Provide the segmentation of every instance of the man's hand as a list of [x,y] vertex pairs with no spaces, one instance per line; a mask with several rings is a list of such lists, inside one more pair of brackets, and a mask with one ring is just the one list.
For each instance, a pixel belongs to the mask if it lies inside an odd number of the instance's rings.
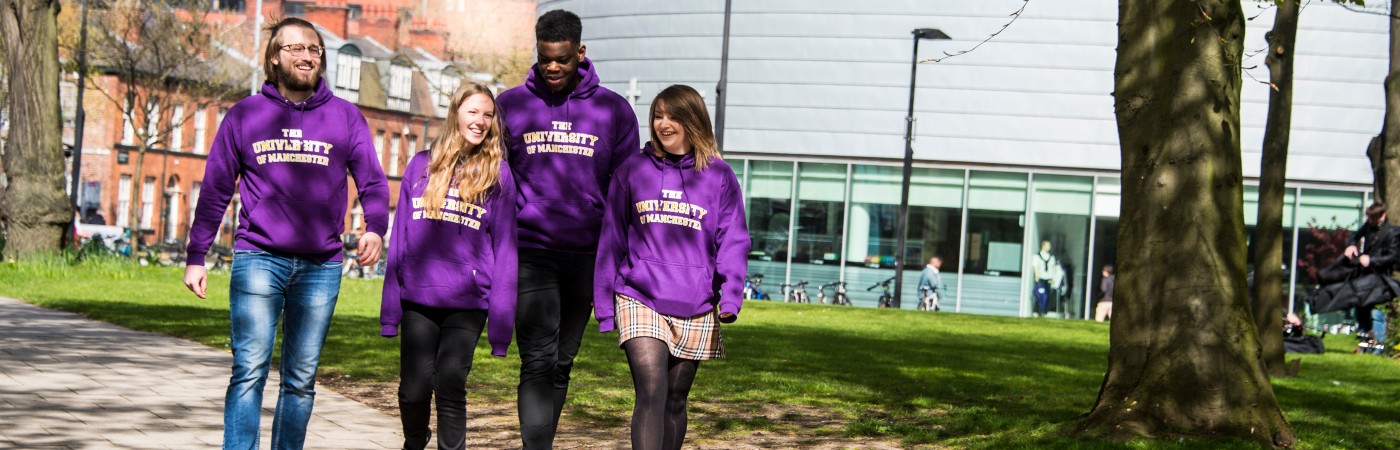
[[368,232],[359,238],[357,249],[358,261],[361,266],[370,267],[377,263],[381,255],[383,247],[383,239],[378,235],[372,232]]
[[1369,267],[1370,260],[1370,256],[1368,255],[1361,255],[1359,260],[1362,267]]
[[719,313],[719,319],[721,323],[732,323],[736,321],[738,317],[734,314],[729,312]]
[[1353,259],[1357,257],[1359,253],[1358,247],[1354,245],[1349,245],[1344,251],[1344,256],[1349,259]]
[[187,288],[191,290],[195,295],[202,299],[206,299],[207,281],[207,268],[202,265],[188,265],[186,267],[183,281]]

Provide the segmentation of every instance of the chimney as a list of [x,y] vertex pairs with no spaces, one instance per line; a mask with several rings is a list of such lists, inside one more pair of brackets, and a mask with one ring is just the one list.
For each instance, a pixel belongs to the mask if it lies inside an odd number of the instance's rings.
[[400,48],[408,48],[411,44],[411,34],[413,17],[412,12],[409,8],[399,8],[394,28],[395,39],[392,45],[396,50]]

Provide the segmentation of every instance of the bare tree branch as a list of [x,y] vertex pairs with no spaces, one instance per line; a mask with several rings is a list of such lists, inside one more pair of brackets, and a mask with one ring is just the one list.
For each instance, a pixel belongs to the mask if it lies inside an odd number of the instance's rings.
[[1393,11],[1374,11],[1366,9],[1364,7],[1358,7],[1342,1],[1338,1],[1339,5],[1350,11],[1358,13],[1383,16],[1393,19],[1400,19],[1400,17],[1393,14]]
[[1013,24],[1016,20],[1020,18],[1031,0],[1023,0],[1023,5],[1017,10],[1010,14],[1011,20],[1006,23],[997,31],[991,34],[986,38],[972,47],[968,49],[950,53],[945,51],[943,57],[926,59],[919,61],[919,63],[932,62],[941,62],[947,59],[969,53],[975,50],[1003,32]]

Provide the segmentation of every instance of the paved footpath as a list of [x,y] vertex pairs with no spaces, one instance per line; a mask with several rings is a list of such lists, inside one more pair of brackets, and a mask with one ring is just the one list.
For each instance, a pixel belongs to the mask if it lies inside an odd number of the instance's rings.
[[[222,438],[222,404],[231,364],[231,353],[178,338],[132,330],[67,313],[37,307],[0,296],[0,449],[181,449],[218,448]],[[318,386],[314,411],[307,438],[306,449],[396,449],[403,443],[399,420]],[[262,421],[262,448],[269,448],[271,416],[277,393],[277,372],[273,370],[265,391]]]

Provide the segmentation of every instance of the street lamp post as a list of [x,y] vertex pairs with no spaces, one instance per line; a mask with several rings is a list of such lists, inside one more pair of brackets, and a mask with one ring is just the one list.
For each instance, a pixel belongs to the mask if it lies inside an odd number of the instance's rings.
[[84,219],[82,199],[80,194],[81,180],[81,166],[83,147],[83,136],[85,132],[85,112],[84,108],[85,82],[88,73],[86,49],[87,35],[88,1],[83,1],[81,7],[80,41],[78,55],[78,76],[75,103],[74,140],[72,152],[71,167],[72,172],[70,190],[72,203],[77,216],[76,220],[80,222]]
[[923,39],[936,40],[946,40],[951,38],[941,30],[929,28],[920,28],[912,31],[913,39],[913,52],[911,62],[911,77],[910,81],[908,114],[906,118],[906,129],[905,136],[906,146],[904,156],[900,204],[897,213],[897,233],[895,255],[895,274],[893,298],[891,306],[896,309],[900,307],[902,296],[902,278],[905,265],[908,203],[912,172],[913,152],[912,143],[914,138],[913,133],[915,121],[914,113],[916,80],[918,63],[918,51],[919,41]]

